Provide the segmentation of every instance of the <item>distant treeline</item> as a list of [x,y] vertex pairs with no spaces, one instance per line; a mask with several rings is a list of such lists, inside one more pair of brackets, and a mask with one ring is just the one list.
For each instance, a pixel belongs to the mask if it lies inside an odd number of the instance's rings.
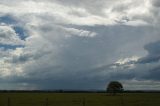
[[0,90],[1,93],[5,92],[3,93],[31,93],[29,92],[34,93],[105,93],[105,91],[91,91],[87,90],[89,91],[81,90]]
[[[0,93],[108,93],[104,90],[0,90]],[[160,93],[160,90],[126,90],[122,92],[120,93]]]

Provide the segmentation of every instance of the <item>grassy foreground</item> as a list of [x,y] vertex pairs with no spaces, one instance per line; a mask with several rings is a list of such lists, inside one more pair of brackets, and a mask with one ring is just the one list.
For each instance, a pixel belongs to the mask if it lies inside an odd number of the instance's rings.
[[160,106],[160,93],[130,93],[118,94],[115,96],[103,93],[0,93],[0,106]]

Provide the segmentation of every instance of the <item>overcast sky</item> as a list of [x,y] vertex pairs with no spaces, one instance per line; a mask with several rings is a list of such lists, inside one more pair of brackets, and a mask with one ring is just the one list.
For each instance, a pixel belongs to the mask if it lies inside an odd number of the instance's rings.
[[133,89],[131,90],[140,89],[149,89],[160,90],[160,10],[160,0],[0,0],[0,89],[81,89],[85,90],[94,89],[100,89],[104,90],[109,82],[113,80],[119,81],[124,85],[124,89]]

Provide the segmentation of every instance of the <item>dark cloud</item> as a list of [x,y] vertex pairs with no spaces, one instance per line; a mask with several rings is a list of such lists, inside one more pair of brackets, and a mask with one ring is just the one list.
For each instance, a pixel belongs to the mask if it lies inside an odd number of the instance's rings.
[[160,49],[159,51],[160,45],[160,41],[156,41],[158,42],[151,43],[145,46],[145,48],[148,52],[148,55],[145,57],[139,60],[140,65],[141,63],[145,64],[143,63],[148,64],[158,64],[156,65],[150,69],[145,69],[148,70],[149,70],[149,72],[147,76],[144,77],[147,79],[157,80],[160,81],[160,79],[158,75],[160,74],[160,62],[159,64],[160,60]]
[[[122,26],[109,26],[107,27],[103,26],[87,27],[81,26],[77,26],[77,28],[84,29],[91,31],[95,31],[99,34],[92,38],[85,37],[73,36],[66,38],[63,37],[63,31],[62,29],[51,27],[53,26],[47,27],[43,26],[40,30],[45,39],[33,43],[41,43],[42,44],[48,41],[47,45],[48,49],[46,47],[42,48],[40,44],[40,48],[38,49],[37,45],[32,45],[32,49],[26,47],[26,51],[32,51],[36,50],[34,54],[23,56],[23,55],[17,58],[20,64],[23,60],[28,61],[25,59],[31,59],[30,63],[24,67],[25,73],[27,77],[23,77],[17,80],[17,82],[20,81],[37,86],[38,88],[47,89],[47,88],[58,89],[62,88],[65,89],[85,89],[89,88],[98,89],[104,88],[106,83],[111,80],[130,80],[135,78],[138,79],[144,79],[145,71],[140,68],[130,69],[130,64],[135,64],[135,62],[131,61],[124,66],[121,66],[121,64],[116,64],[114,63],[120,55],[127,56],[132,56],[137,52],[133,48],[136,44],[138,42],[140,43],[144,36],[143,35],[150,32],[150,27],[143,28],[139,27],[139,28],[134,27]],[[52,35],[52,31],[56,32],[57,31],[61,33],[57,33],[54,37],[50,35]],[[58,54],[55,55],[54,49],[56,46]],[[57,41],[53,41],[55,36],[58,38]],[[125,44],[128,44],[126,49],[124,49]],[[113,65],[118,68],[113,69],[112,67]],[[151,36],[145,35],[149,38]],[[104,65],[108,63],[110,65]],[[137,39],[139,36],[139,41]],[[120,50],[119,48],[124,48]],[[150,49],[145,49],[148,50]],[[142,53],[143,55],[143,50]]]
[[160,76],[159,78],[160,72],[160,63],[159,66],[158,66],[154,68],[149,71],[149,75],[144,77],[147,79],[151,79],[156,81],[160,81]]
[[156,7],[160,7],[160,1],[158,0],[151,0],[154,6]]
[[160,59],[160,49],[157,48],[160,48],[160,41],[156,41],[158,42],[151,43],[146,45],[144,48],[147,50],[148,54],[146,57],[139,59],[138,63],[147,63],[158,62]]
[[145,46],[144,48],[148,51],[149,55],[160,55],[160,49],[157,48],[160,48],[160,41],[156,41],[158,42],[151,43]]
[[138,63],[145,63],[143,64],[147,63],[158,62],[160,59],[160,55],[154,55],[156,56],[151,55],[153,56],[149,56],[139,59]]
[[[117,69],[121,70],[120,67],[123,67],[122,70],[129,70],[126,72],[128,73],[128,71],[132,73],[130,74],[134,77],[131,77],[128,79],[133,78],[139,80],[147,80],[160,81],[159,75],[160,73],[160,49],[159,51],[160,45],[160,41],[155,41],[157,42],[150,43],[145,46],[144,47],[146,51],[147,49],[148,55],[139,59],[137,60],[139,61],[130,61],[122,65],[118,65],[114,64],[118,67]],[[136,66],[132,69],[130,69],[124,66],[128,65],[132,65],[132,64]],[[126,73],[123,73],[125,75]],[[123,74],[121,73],[119,73],[121,74]],[[122,76],[124,75],[122,75],[120,75]],[[126,75],[128,76],[130,75]],[[127,77],[126,78],[127,80]]]

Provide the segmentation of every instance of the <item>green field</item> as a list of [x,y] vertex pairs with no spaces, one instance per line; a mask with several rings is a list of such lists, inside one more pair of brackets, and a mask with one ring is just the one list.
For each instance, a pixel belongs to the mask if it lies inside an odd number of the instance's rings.
[[0,106],[160,106],[160,93],[130,93],[118,94],[115,96],[103,93],[0,93]]

